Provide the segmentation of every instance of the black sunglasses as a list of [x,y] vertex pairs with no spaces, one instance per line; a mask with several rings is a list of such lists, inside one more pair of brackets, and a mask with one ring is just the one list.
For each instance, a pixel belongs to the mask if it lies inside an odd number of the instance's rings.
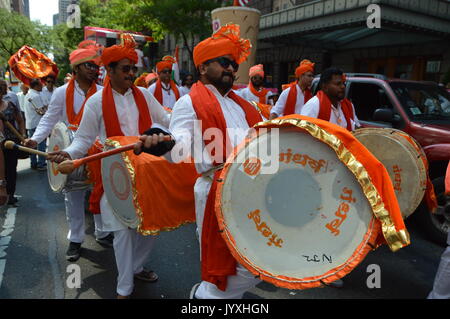
[[133,73],[137,73],[138,69],[136,66],[126,65],[125,65],[121,67],[122,72],[127,73],[129,73],[131,70]]
[[234,71],[238,71],[239,67],[239,64],[234,61],[224,57],[219,57],[206,61],[205,64],[208,64],[213,62],[217,62],[225,69],[227,69],[230,65],[233,67]]
[[170,74],[173,72],[170,70],[164,70],[159,73],[162,73]]
[[83,64],[87,69],[92,70],[99,70],[99,66],[95,64],[88,62],[87,62]]

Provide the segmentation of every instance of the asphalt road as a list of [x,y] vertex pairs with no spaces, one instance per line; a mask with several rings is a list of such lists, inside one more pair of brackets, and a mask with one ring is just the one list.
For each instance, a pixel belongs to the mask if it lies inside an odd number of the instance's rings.
[[[17,193],[20,198],[17,209],[10,206],[0,208],[0,299],[112,299],[116,297],[115,290],[117,272],[112,248],[105,248],[96,243],[93,236],[93,220],[90,214],[86,213],[87,227],[87,237],[83,246],[82,257],[75,263],[81,267],[81,288],[71,288],[67,281],[73,273],[72,264],[65,260],[65,254],[68,244],[63,195],[52,192],[48,186],[47,173],[29,170],[29,160],[20,160]],[[370,253],[356,269],[344,278],[345,286],[340,289],[326,287],[300,291],[284,289],[263,282],[243,296],[247,299],[396,299],[424,299],[432,288],[433,280],[444,248],[429,241],[414,221],[406,223],[411,236],[411,245],[393,254],[385,245]],[[188,225],[174,231],[160,234],[147,266],[156,271],[160,278],[158,282],[151,284],[136,282],[133,298],[158,299],[187,299],[191,288],[200,279],[199,248],[195,233],[195,225]],[[381,288],[368,288],[366,282],[370,274],[367,267],[372,264],[379,265],[381,273]]]

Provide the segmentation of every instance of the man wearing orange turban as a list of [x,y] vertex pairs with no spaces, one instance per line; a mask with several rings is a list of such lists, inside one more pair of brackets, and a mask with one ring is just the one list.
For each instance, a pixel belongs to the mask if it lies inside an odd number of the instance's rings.
[[345,98],[346,79],[343,71],[337,68],[328,68],[321,74],[320,81],[320,89],[318,93],[305,104],[301,111],[301,115],[322,119],[343,127],[351,131],[355,130],[360,124],[353,105],[349,100]]
[[271,111],[270,120],[280,116],[284,116],[294,114],[300,114],[302,107],[313,96],[310,89],[314,75],[314,66],[315,64],[308,60],[303,60],[297,68],[295,74],[297,81],[293,83],[286,89],[282,92],[277,102]]
[[[85,103],[94,93],[102,88],[94,82],[97,80],[99,57],[95,49],[75,49],[69,56],[71,66],[73,70],[73,74],[68,82],[64,85],[55,89],[47,111],[40,121],[34,133],[31,138],[26,140],[25,145],[34,148],[48,137],[56,124],[61,121],[68,124],[71,130],[76,131],[83,115]],[[81,247],[85,237],[85,200],[86,190],[68,190],[65,192],[66,212],[67,218],[69,225],[69,232],[67,237],[70,242],[69,247],[66,253],[66,259],[71,262],[76,261],[80,257]],[[112,246],[112,236],[107,232],[101,231],[101,215],[94,215],[95,233],[96,239],[99,243]]]
[[[247,129],[262,120],[258,111],[247,101],[237,95],[232,89],[235,75],[240,63],[244,62],[250,53],[250,42],[240,38],[240,29],[238,25],[228,25],[223,27],[209,38],[199,43],[194,49],[194,62],[200,76],[199,81],[192,85],[190,93],[184,96],[175,104],[169,129],[176,141],[176,147],[190,150],[197,139],[198,133],[202,131],[202,150],[193,154],[198,172],[203,175],[197,179],[195,186],[195,203],[197,224],[201,247],[201,262],[202,282],[194,286],[190,297],[204,299],[213,298],[242,298],[244,292],[260,282],[234,259],[220,234],[214,208],[218,177],[221,172],[221,164],[225,162],[228,154],[239,143],[243,140],[243,136],[231,135],[236,132],[227,131],[227,127]],[[136,153],[143,151],[152,153],[154,146],[162,146],[159,135],[151,136],[141,136],[141,144],[134,149]],[[222,131],[222,138],[214,143],[215,148],[211,148],[211,141],[204,132],[212,128]]]
[[171,79],[172,69],[173,64],[176,62],[174,58],[169,56],[165,56],[161,61],[156,64],[157,73],[158,75],[158,80],[153,84],[149,87],[149,91],[153,94],[160,104],[171,109],[172,109],[177,100],[182,96],[184,91]]
[[[105,48],[101,57],[103,63],[106,67],[108,78],[103,89],[92,96],[86,104],[86,111],[80,123],[79,130],[72,143],[68,148],[61,152],[51,153],[49,160],[60,162],[66,159],[82,158],[87,152],[90,146],[99,138],[98,143],[103,145],[107,138],[115,136],[138,136],[151,127],[153,123],[168,127],[170,119],[169,115],[149,92],[147,89],[135,86],[132,80],[136,71],[137,54],[134,49],[134,40],[128,36],[124,36],[124,44]],[[100,162],[93,162],[92,165],[88,164],[88,170],[93,174],[94,186],[90,200],[90,210],[96,213],[100,213],[103,224],[103,230],[114,232],[114,250],[118,272],[117,293],[119,299],[128,298],[134,290],[134,278],[154,283],[159,277],[152,271],[148,271],[143,268],[143,263],[146,262],[153,246],[155,236],[144,236],[134,229],[130,229],[115,216],[112,208],[106,199],[103,188]]]

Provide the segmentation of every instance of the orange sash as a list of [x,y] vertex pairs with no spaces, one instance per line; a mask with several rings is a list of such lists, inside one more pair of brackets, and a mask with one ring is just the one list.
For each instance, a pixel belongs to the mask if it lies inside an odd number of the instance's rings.
[[445,179],[445,193],[446,195],[450,195],[450,161],[449,164],[447,168]]
[[[163,104],[163,100],[162,87],[161,80],[159,80],[156,82],[155,93],[154,91],[154,96],[158,102],[162,105],[165,105]],[[176,100],[176,101],[180,98],[180,94],[178,89],[174,81],[172,80],[171,79],[170,84],[171,88],[174,92]]]
[[[294,82],[294,83],[290,85],[290,89],[286,103],[284,111],[284,116],[295,114],[295,108],[297,100],[297,86],[298,82]],[[306,89],[304,92],[304,104],[309,101],[312,97],[312,94],[310,89]]]
[[[107,81],[102,93],[102,110],[106,133],[106,137],[119,136],[124,136],[118,118],[110,81]],[[100,214],[100,200],[103,193],[103,188],[101,172],[101,160],[86,163],[90,179],[94,185],[90,198],[90,211],[94,214]],[[134,84],[131,88],[139,113],[139,131],[141,135],[146,130],[151,127],[152,122],[147,103],[143,94]],[[91,155],[102,151],[102,147],[99,146],[95,148],[91,148]]]
[[[318,118],[326,121],[330,121],[331,113],[331,109],[332,107],[331,102],[327,95],[321,90],[317,94],[320,104],[320,108]],[[351,103],[348,99],[344,98],[341,103],[342,110],[347,123],[347,130],[352,131],[352,127],[351,120],[354,120],[353,108]]]
[[[227,286],[227,276],[236,274],[236,261],[231,254],[224,240],[220,234],[214,206],[216,197],[217,182],[217,178],[220,174],[220,169],[215,172],[213,182],[208,197],[205,209],[201,242],[201,266],[202,280],[210,282],[214,284],[220,289],[224,291]],[[217,128],[226,133],[227,125],[220,105],[217,99],[211,91],[204,86],[202,82],[197,82],[192,87],[190,94],[191,100],[198,119],[202,121],[202,134],[209,128]],[[251,127],[262,120],[261,116],[255,108],[248,102],[237,95],[232,91],[227,95],[236,102],[245,112],[248,125]],[[227,134],[223,134],[223,146],[224,150],[230,150],[230,148],[225,146],[230,145],[229,138]],[[223,162],[225,162],[228,154],[223,150]],[[218,162],[213,164],[217,166]],[[205,140],[205,144],[209,143]]]
[[85,104],[89,97],[97,92],[97,87],[94,81],[88,91],[84,101],[77,115],[74,110],[74,100],[75,80],[73,76],[68,85],[66,91],[66,112],[69,124],[74,128],[78,127],[81,121],[84,109]]
[[264,88],[262,90],[258,91],[255,89],[251,81],[248,86],[252,94],[258,97],[259,99],[259,103],[266,104],[266,98],[267,94],[269,91],[268,89]]

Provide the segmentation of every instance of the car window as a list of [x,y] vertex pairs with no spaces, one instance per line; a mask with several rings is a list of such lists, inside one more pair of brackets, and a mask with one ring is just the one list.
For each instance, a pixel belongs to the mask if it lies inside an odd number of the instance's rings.
[[384,108],[388,108],[393,109],[392,104],[386,94],[384,88],[376,84],[370,83],[363,83],[351,82],[347,98],[351,100],[355,107],[355,110],[359,119],[365,121],[373,121],[373,114],[376,109]]

